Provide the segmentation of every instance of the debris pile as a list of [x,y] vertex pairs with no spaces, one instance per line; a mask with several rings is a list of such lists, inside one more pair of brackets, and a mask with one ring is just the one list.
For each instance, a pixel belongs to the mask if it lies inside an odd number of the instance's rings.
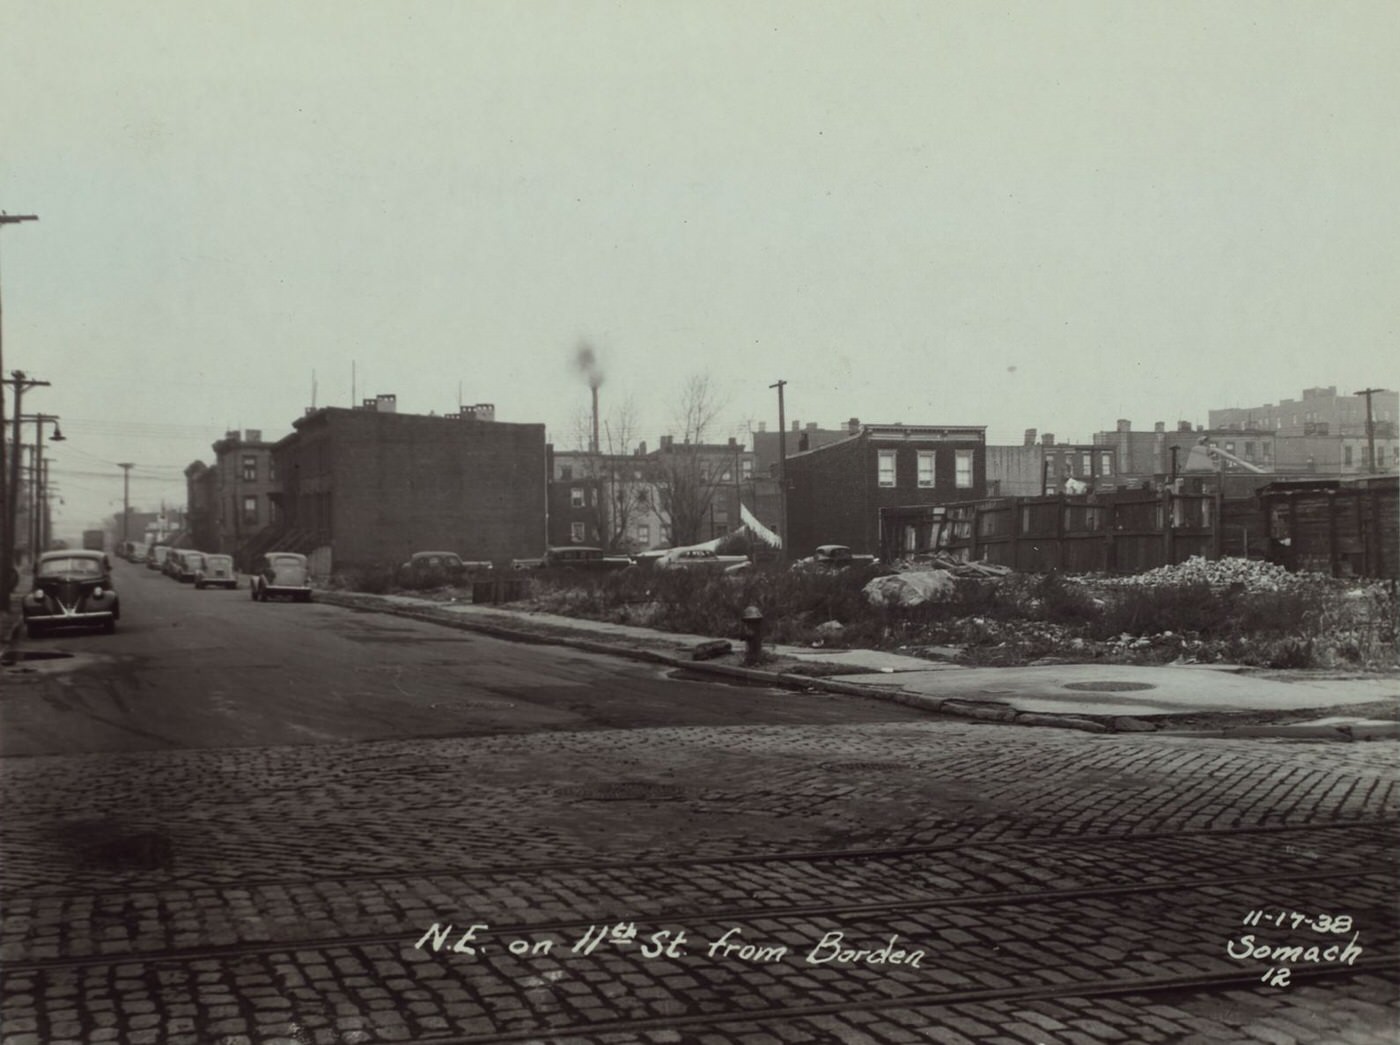
[[953,576],[949,571],[926,569],[899,573],[873,579],[863,589],[864,595],[871,604],[879,606],[915,606],[948,598],[953,592]]
[[938,570],[946,572],[957,578],[995,578],[1007,576],[1015,572],[1009,567],[984,561],[979,562],[960,560],[944,554],[934,554],[896,562],[893,567],[897,573],[919,572]]
[[1183,563],[1160,567],[1138,574],[1115,579],[1113,585],[1128,587],[1159,587],[1181,585],[1204,584],[1219,592],[1238,586],[1248,592],[1275,592],[1300,590],[1331,579],[1322,575],[1290,572],[1282,566],[1261,561],[1239,558],[1226,558],[1215,560],[1194,556]]

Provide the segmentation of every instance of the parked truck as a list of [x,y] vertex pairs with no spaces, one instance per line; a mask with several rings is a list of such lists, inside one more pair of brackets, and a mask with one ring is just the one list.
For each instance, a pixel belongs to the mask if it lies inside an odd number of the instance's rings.
[[82,542],[83,550],[100,551],[104,550],[105,542],[105,533],[102,529],[83,530]]

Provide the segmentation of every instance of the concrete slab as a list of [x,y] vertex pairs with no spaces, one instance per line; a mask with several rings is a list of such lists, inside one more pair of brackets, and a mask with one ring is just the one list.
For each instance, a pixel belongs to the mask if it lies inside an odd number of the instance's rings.
[[896,682],[887,673],[843,676],[843,681],[898,689],[931,697],[1005,704],[1017,710],[1036,713],[1142,717],[1218,712],[1292,711],[1400,699],[1400,680],[1387,678],[1287,681],[1189,666],[1055,665],[1051,666],[994,668],[942,668],[921,672],[900,672]]
[[816,650],[792,646],[776,646],[769,649],[775,654],[804,663],[828,664],[848,668],[863,668],[873,672],[894,673],[938,671],[949,669],[960,670],[957,665],[940,663],[913,657],[876,650],[862,649],[824,649]]

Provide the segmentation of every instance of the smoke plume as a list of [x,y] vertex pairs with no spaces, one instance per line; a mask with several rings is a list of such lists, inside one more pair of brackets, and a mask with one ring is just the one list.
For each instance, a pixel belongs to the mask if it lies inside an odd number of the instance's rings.
[[591,389],[596,391],[602,385],[604,377],[602,371],[598,364],[596,354],[592,347],[585,342],[580,344],[575,357],[575,365],[577,369],[586,379]]

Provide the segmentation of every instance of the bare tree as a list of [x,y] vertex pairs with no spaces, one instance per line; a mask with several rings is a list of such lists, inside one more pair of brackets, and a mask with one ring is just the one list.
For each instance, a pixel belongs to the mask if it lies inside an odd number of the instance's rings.
[[707,446],[705,440],[711,435],[723,406],[708,375],[698,373],[687,380],[678,403],[674,426],[680,432],[680,442],[673,437],[665,441],[654,459],[652,476],[658,495],[658,510],[668,530],[672,545],[682,547],[700,541],[719,478],[730,465],[731,452],[727,448]]

